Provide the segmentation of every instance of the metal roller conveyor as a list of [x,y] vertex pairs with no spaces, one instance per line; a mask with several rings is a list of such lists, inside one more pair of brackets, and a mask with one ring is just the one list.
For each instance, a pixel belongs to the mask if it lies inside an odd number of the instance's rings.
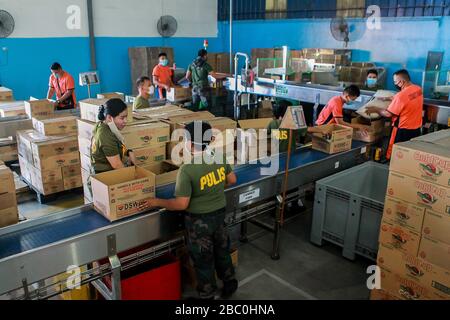
[[[184,227],[182,214],[158,210],[154,210],[112,223],[99,214],[89,205],[17,224],[0,230],[0,295],[65,272],[70,265],[82,266],[109,256],[111,265],[121,266],[113,258],[119,253],[157,240],[164,241],[176,237]],[[281,154],[277,174],[266,176],[259,169],[269,166],[262,164],[236,166],[235,171],[238,178],[238,184],[226,190],[227,204],[227,223],[231,225],[246,221],[266,211],[262,210],[256,213],[249,206],[263,201],[270,208],[277,204],[275,200],[281,193],[286,154]],[[352,150],[338,154],[331,155],[305,148],[299,149],[291,156],[290,167],[289,190],[295,189],[335,173],[354,166],[366,160],[365,154],[366,144],[358,142],[353,142]],[[174,184],[157,188],[157,196],[163,198],[173,197]],[[274,230],[274,251],[271,257],[278,256],[279,222],[275,221]],[[112,296],[120,299],[120,294],[116,294]]]

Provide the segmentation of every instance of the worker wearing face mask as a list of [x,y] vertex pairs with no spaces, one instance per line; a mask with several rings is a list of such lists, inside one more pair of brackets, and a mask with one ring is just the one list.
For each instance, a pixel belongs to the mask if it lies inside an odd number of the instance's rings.
[[362,88],[363,90],[376,91],[384,88],[378,84],[378,78],[379,74],[377,70],[375,69],[370,69],[369,71],[368,69],[367,76],[365,86]]
[[[343,114],[344,104],[352,105],[356,99],[360,96],[360,89],[355,85],[350,85],[344,89],[342,95],[331,98],[328,103],[322,110],[316,122],[318,126],[330,124],[337,124],[346,126],[361,130],[362,134],[367,134],[367,131],[361,125],[348,123],[343,120]],[[314,134],[313,127],[307,131]]]
[[136,85],[138,89],[139,94],[136,98],[133,104],[133,110],[144,109],[150,108],[150,104],[149,99],[151,94],[152,96],[154,89],[152,85],[150,78],[143,76],[144,77],[140,77],[136,82]]
[[169,61],[166,53],[159,53],[159,64],[154,67],[152,75],[153,75],[153,83],[157,86],[159,99],[165,99],[167,95],[167,92],[170,92],[171,88],[174,86],[173,81],[174,70],[169,66]]
[[49,88],[47,94],[47,99],[51,99],[56,92],[56,101],[54,104],[56,110],[60,110],[71,109],[75,108],[76,104],[75,89],[75,83],[73,78],[68,72],[64,71],[59,63],[56,62],[51,65],[51,75],[49,81]]
[[200,49],[197,57],[189,67],[185,77],[186,79],[191,80],[192,84],[192,95],[193,105],[197,107],[197,105],[199,110],[203,109],[208,108],[209,104],[210,89],[209,84],[208,76],[213,70],[211,66],[207,62],[207,51],[204,49]]
[[374,107],[367,108],[367,113],[377,113],[382,116],[388,118],[392,118],[392,122],[393,128],[389,145],[386,155],[386,158],[389,160],[391,156],[393,145],[400,142],[408,141],[420,135],[423,121],[423,105],[424,99],[422,89],[421,87],[412,83],[410,76],[407,70],[402,69],[394,73],[394,85],[400,92],[395,95],[392,99],[392,101],[388,108],[385,110]]

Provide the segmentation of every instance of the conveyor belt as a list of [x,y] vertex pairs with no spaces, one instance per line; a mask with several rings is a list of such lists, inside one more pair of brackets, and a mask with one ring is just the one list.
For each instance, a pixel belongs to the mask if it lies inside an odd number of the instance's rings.
[[[0,260],[10,256],[31,250],[101,228],[114,224],[110,222],[101,215],[92,210],[88,210],[75,215],[53,221],[1,236],[0,237]],[[299,167],[307,164],[311,162],[318,161],[328,157],[330,155],[310,149],[301,149],[292,154],[290,162],[290,169]],[[256,181],[264,177],[258,169],[264,166],[269,166],[258,163],[254,165],[245,165],[237,166],[235,170],[238,179],[237,184],[238,185]],[[157,189],[157,197],[164,198],[172,198],[174,191],[174,184],[170,184]],[[279,164],[279,173],[284,172],[286,158],[286,154],[281,154]],[[360,147],[365,144],[359,142],[353,142],[353,148]]]

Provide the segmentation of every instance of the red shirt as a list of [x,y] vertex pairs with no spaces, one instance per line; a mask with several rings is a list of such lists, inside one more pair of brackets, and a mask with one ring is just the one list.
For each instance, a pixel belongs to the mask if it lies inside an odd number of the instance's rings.
[[343,118],[343,110],[344,102],[341,97],[342,96],[336,96],[329,100],[328,104],[324,107],[319,116],[316,122],[316,125],[337,124],[337,123],[336,119],[341,118]]
[[393,114],[392,123],[399,128],[406,129],[416,129],[422,127],[423,115],[423,105],[424,99],[422,89],[420,86],[414,85],[410,85],[395,95],[392,101],[387,110],[392,114]]
[[64,73],[62,77],[58,79],[52,74],[51,75],[49,79],[49,87],[53,88],[55,91],[58,100],[59,99],[67,92],[67,91],[72,89],[73,91],[72,96],[74,104],[75,105],[76,104],[75,87],[75,83],[73,78],[69,73],[65,72]]

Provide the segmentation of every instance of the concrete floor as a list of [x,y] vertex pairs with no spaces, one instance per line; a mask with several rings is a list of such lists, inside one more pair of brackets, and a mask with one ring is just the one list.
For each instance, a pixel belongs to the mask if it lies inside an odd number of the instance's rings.
[[[309,242],[312,214],[312,209],[289,218],[281,231],[280,253],[281,259],[276,261],[270,258],[273,240],[272,234],[248,223],[248,243],[238,243],[239,250],[236,274],[239,281],[239,289],[233,298],[238,300],[257,299],[275,300],[280,299],[300,300],[307,299],[368,299],[369,291],[365,286],[368,276],[366,272],[367,267],[374,263],[366,259],[359,257],[354,261],[350,261],[342,257],[342,249],[334,244],[325,243],[321,248]],[[30,201],[19,205],[20,214],[29,219],[75,207],[83,204],[83,197],[75,194],[69,194],[55,201],[42,206],[35,201]],[[189,288],[183,293],[183,297],[195,296],[195,291]],[[269,223],[272,219],[269,215],[261,219]],[[236,242],[238,232],[232,232]]]

